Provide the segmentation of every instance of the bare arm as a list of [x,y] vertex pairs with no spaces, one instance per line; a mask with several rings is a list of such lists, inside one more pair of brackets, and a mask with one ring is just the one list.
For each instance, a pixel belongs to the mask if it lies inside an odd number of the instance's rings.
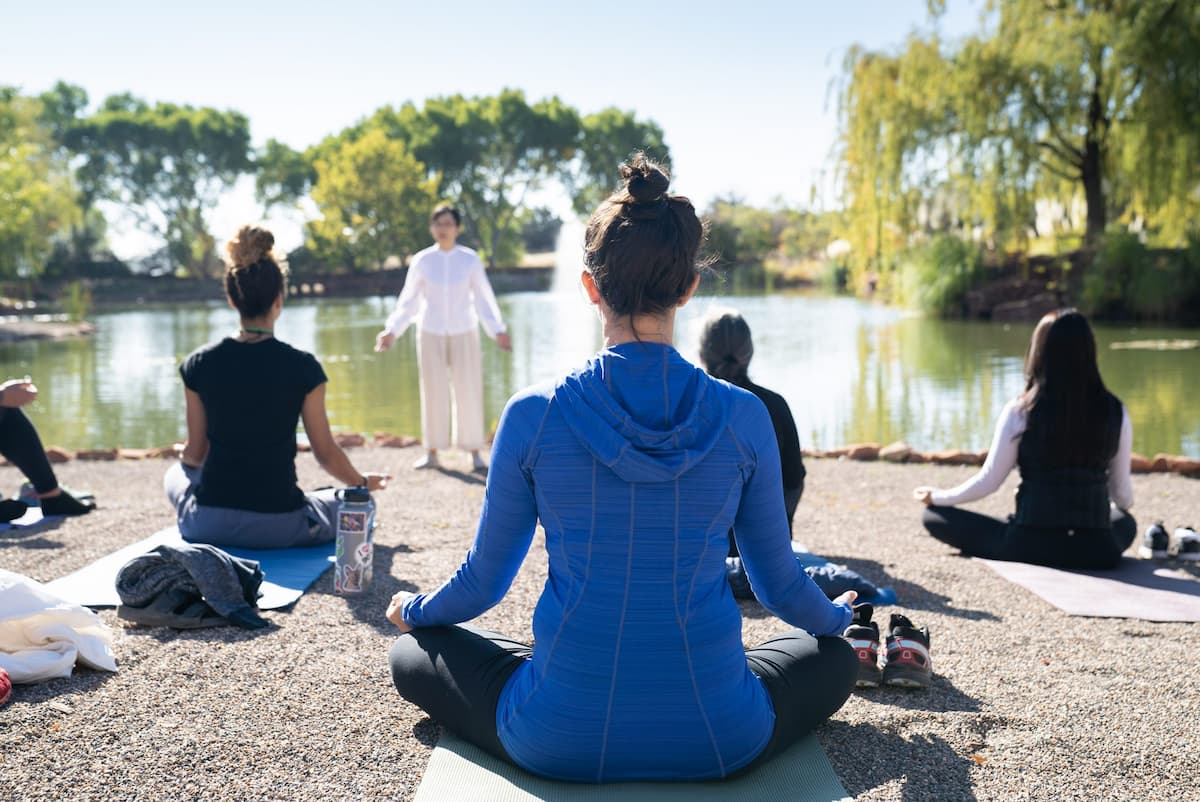
[[187,438],[181,457],[181,462],[192,467],[198,467],[203,464],[209,449],[209,442],[207,436],[207,417],[201,398],[195,391],[185,387]]
[[326,386],[323,382],[312,390],[304,399],[301,413],[303,424],[317,462],[326,472],[346,485],[355,486],[365,485],[372,491],[385,488],[390,478],[390,474],[361,473],[354,467],[342,449],[335,441],[329,425],[325,404]]

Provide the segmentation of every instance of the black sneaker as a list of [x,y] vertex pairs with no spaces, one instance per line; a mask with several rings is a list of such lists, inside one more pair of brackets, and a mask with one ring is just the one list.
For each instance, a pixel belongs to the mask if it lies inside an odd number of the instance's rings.
[[1138,552],[1139,556],[1144,559],[1166,559],[1169,555],[1169,537],[1160,520],[1148,527],[1144,535],[1143,540]]
[[1200,561],[1200,537],[1192,526],[1178,527],[1174,533],[1175,557],[1180,560]]
[[882,673],[878,665],[880,641],[878,623],[871,621],[873,606],[865,603],[854,606],[854,616],[851,624],[844,632],[842,637],[847,640],[855,652],[858,660],[858,673],[855,687],[878,687],[882,680]]
[[906,616],[894,613],[890,617],[889,631],[886,640],[885,662],[882,674],[884,684],[898,687],[918,689],[928,687],[931,682],[930,639],[928,627],[916,628]]

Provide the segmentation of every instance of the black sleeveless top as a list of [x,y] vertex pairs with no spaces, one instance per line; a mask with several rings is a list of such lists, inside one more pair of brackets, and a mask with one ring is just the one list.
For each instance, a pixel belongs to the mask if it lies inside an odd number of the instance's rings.
[[1107,399],[1108,412],[1103,430],[1095,434],[1103,440],[1103,446],[1092,460],[1082,464],[1068,464],[1048,447],[1048,427],[1054,425],[1036,403],[1028,413],[1026,427],[1019,444],[1018,459],[1021,481],[1017,496],[1015,523],[1026,526],[1084,528],[1110,528],[1110,500],[1108,492],[1108,466],[1118,449],[1123,418],[1122,403],[1110,392]]

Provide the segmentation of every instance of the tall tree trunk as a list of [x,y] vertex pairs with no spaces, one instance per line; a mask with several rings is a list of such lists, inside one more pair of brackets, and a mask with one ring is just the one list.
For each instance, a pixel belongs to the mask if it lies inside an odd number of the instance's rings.
[[1084,188],[1087,211],[1085,242],[1090,245],[1097,244],[1105,232],[1107,221],[1107,213],[1105,191],[1103,186],[1105,153],[1104,145],[1107,122],[1103,115],[1103,108],[1098,86],[1093,91],[1089,105],[1087,138],[1085,144],[1081,175]]

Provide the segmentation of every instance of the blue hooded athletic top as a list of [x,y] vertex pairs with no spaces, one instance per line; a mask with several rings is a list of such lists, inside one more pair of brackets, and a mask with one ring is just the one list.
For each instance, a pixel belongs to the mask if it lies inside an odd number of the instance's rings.
[[545,531],[549,575],[533,617],[534,655],[508,679],[496,712],[498,737],[512,758],[531,773],[572,781],[681,780],[721,777],[751,762],[768,743],[775,718],[765,685],[748,669],[742,642],[740,613],[725,576],[729,529],[735,527],[739,548],[755,594],[764,606],[787,623],[816,635],[839,634],[850,622],[851,610],[829,602],[794,560],[784,510],[778,449],[769,414],[755,395],[707,375],[664,344],[630,343],[608,348],[561,382],[526,389],[509,400],[496,434],[481,518],[475,541],[457,573],[434,593],[417,595],[404,606],[404,619],[414,627],[454,624],[474,618],[501,601],[525,557],[539,520]]

